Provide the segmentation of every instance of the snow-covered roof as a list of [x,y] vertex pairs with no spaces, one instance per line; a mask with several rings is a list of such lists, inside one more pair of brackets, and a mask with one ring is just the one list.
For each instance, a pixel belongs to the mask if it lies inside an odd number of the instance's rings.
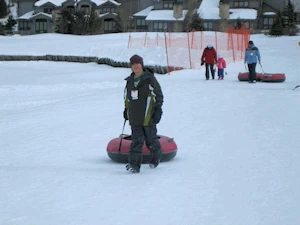
[[34,11],[31,11],[19,17],[18,20],[28,20],[33,19],[33,18],[38,16],[41,15],[42,15],[51,19],[52,19],[52,15],[41,12],[34,14]]
[[108,15],[112,15],[111,14],[115,16],[119,15],[116,13],[111,12],[107,12],[107,13],[100,14],[99,17],[100,18],[104,17]]
[[148,15],[152,10],[154,7],[155,6],[150,6],[146,8],[145,9],[138,12],[133,15],[133,16],[137,16],[144,17],[148,16]]
[[35,1],[34,6],[39,7],[45,4],[50,3],[58,7],[62,5],[62,3],[63,3],[67,0],[40,0],[36,2]]
[[29,20],[32,16],[34,13],[34,11],[29,11],[31,12],[26,13],[23,15],[17,18],[20,20],[21,19],[25,20]]
[[228,10],[230,11],[229,19],[239,19],[237,18],[244,19],[253,20],[257,19],[257,10],[253,9],[232,9]]
[[35,14],[29,19],[33,19],[33,18],[41,15],[49,18],[52,19],[52,14],[49,14],[41,12],[36,14]]
[[[35,1],[34,6],[35,6],[39,7],[47,3],[50,3],[58,7],[62,5],[63,3],[67,1],[68,0],[40,0],[36,2]],[[120,3],[119,3],[113,0],[89,0],[94,3],[98,6],[99,6],[108,2],[109,2],[113,4],[118,6],[122,4]],[[77,3],[80,2],[79,0]]]
[[173,10],[152,10],[148,15],[145,20],[150,21],[183,21],[185,18],[188,11],[189,10],[183,10],[182,15],[184,15],[180,18],[176,19],[173,15]]
[[220,19],[219,14],[219,0],[203,0],[200,6],[197,11],[197,12],[202,19],[216,19],[214,20]]
[[295,10],[295,12],[300,12],[300,0],[293,0],[292,2],[294,6]]
[[[197,12],[203,20],[204,19],[213,20],[217,20],[221,19],[219,15],[219,0],[203,0]],[[238,19],[238,18],[242,19],[246,19],[255,20],[257,17],[257,10],[253,9],[240,8],[236,9],[230,9],[230,14],[228,19]]]
[[[99,6],[109,2],[109,3],[113,3],[111,4],[118,6],[122,4],[120,3],[119,3],[113,0],[89,0],[94,3],[95,3],[95,5]],[[80,1],[77,2],[77,3],[78,4]]]
[[266,12],[262,14],[265,15],[271,15],[272,16],[277,14],[274,12]]

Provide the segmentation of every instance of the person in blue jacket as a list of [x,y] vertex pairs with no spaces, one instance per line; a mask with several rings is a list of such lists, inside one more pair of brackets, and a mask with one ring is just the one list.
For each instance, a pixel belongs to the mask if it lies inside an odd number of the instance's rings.
[[253,41],[249,41],[248,44],[248,49],[247,47],[245,54],[244,61],[245,65],[247,62],[249,73],[249,83],[255,83],[256,81],[256,68],[257,60],[261,65],[261,58],[259,50],[254,44]]

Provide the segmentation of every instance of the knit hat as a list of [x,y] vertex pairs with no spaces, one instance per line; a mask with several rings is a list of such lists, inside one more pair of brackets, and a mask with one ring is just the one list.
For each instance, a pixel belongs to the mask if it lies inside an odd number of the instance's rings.
[[134,64],[141,64],[143,67],[143,58],[138,55],[133,55],[130,59],[130,65],[132,66]]
[[213,47],[211,43],[208,43],[207,46],[208,48],[212,48]]
[[254,44],[253,41],[252,42],[251,40],[247,43],[253,45]]

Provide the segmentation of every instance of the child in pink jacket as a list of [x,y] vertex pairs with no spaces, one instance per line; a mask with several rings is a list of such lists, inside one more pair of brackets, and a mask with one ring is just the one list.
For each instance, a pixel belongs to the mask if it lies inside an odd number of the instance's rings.
[[218,80],[223,80],[224,78],[224,70],[226,67],[226,62],[223,57],[219,54],[218,55],[217,65],[218,71],[218,78],[219,76]]

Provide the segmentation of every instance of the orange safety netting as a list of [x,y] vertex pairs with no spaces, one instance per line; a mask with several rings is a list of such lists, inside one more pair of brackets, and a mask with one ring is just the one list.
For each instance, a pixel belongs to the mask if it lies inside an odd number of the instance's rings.
[[183,33],[141,33],[139,36],[133,37],[130,33],[128,43],[128,48],[152,48],[156,47],[165,49],[165,63],[168,67],[170,71],[177,69],[187,68],[196,69],[202,67],[200,65],[202,53],[207,44],[211,43],[219,54],[225,59],[227,63],[238,61],[243,59],[246,47],[250,38],[251,30],[247,29],[243,27],[237,30],[230,26],[225,33],[215,32],[209,32],[195,31]]

